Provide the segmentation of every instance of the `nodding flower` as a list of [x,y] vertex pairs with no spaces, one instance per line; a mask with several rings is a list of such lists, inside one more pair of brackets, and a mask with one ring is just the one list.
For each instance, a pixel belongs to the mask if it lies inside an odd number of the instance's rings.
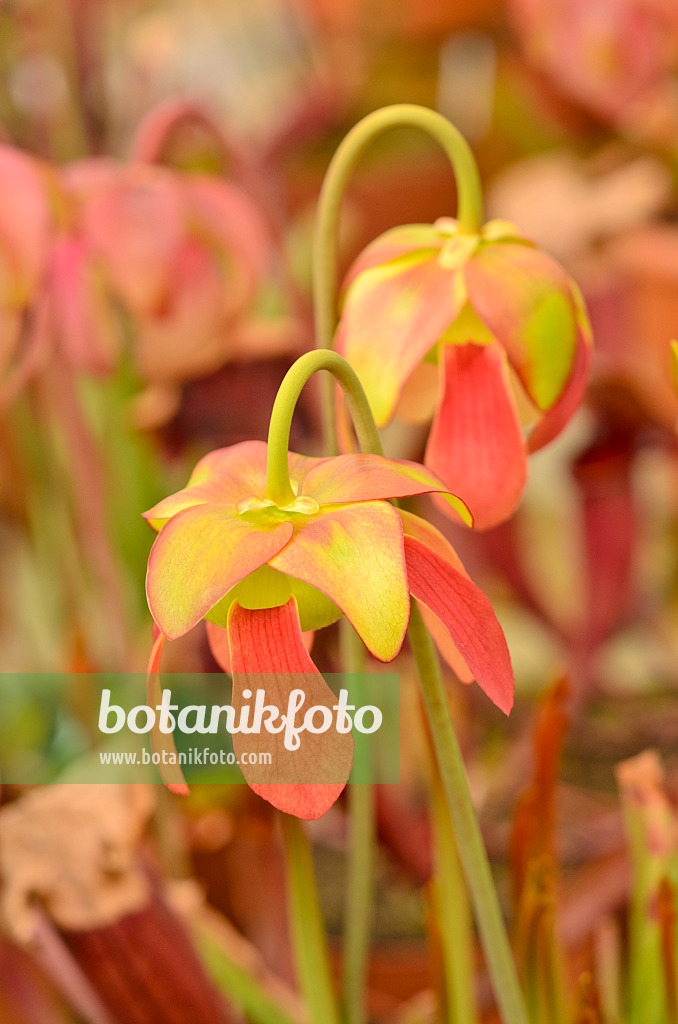
[[441,218],[433,224],[395,227],[371,243],[357,259],[349,272],[335,346],[357,373],[379,426],[385,425],[395,413],[422,423],[433,417],[424,461],[471,510],[476,528],[487,529],[509,518],[520,501],[527,475],[527,455],[557,436],[579,405],[586,385],[591,351],[590,330],[580,291],[561,266],[527,240],[507,221],[489,221],[478,234],[464,232],[456,220]]
[[[279,504],[266,496],[267,444],[253,440],[209,453],[196,466],[186,488],[156,504],[144,517],[159,532],[149,556],[146,593],[157,631],[148,671],[156,673],[164,640],[181,637],[205,617],[212,650],[233,674],[233,704],[236,712],[250,693],[252,675],[270,674],[283,705],[287,703],[284,691],[301,673],[312,703],[331,708],[336,699],[309,656],[301,634],[327,626],[345,614],[370,652],[381,661],[391,661],[401,649],[410,616],[410,595],[423,604],[427,617],[436,620],[443,652],[463,679],[475,679],[495,704],[508,714],[513,701],[513,675],[504,635],[487,598],[469,579],[453,549],[436,529],[413,514],[397,509],[386,499],[446,491],[445,485],[423,466],[367,453],[314,459],[288,452],[289,494]],[[278,808],[302,818],[318,818],[334,803],[348,778],[353,754],[352,735],[317,736],[312,747],[316,778],[332,776],[332,782],[313,784],[313,765],[298,759],[299,783],[274,783],[282,755],[282,737],[272,736],[273,762],[268,775],[243,763],[243,773],[253,789]],[[463,503],[447,493],[447,499],[468,519]]]

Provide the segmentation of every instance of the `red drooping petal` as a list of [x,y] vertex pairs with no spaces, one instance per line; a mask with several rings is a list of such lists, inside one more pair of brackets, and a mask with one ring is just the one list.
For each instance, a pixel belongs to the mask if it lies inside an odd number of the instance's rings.
[[[476,529],[487,529],[508,518],[518,505],[525,484],[527,469],[525,444],[506,375],[505,358],[499,344],[486,345],[443,345],[441,352],[441,398],[428,440],[425,462],[445,482],[452,493],[459,495],[471,511]],[[449,512],[449,506],[440,502],[441,510]]]
[[[230,675],[232,671],[228,633],[227,629],[207,619],[206,626],[208,644],[213,656],[223,671]],[[309,630],[302,633],[303,644],[307,652],[311,651],[315,636],[315,630]]]
[[[228,631],[233,679],[233,704],[236,722],[240,721],[240,710],[245,702],[253,706],[257,689],[265,689],[267,704],[274,705],[286,715],[290,691],[303,688],[306,698],[301,713],[316,704],[332,709],[337,700],[310,658],[303,644],[295,599],[291,598],[286,605],[270,609],[246,610],[234,602],[229,613]],[[263,727],[259,733],[233,733],[233,746],[244,776],[253,790],[280,810],[307,820],[319,818],[333,805],[344,787],[349,775],[353,756],[352,733],[340,733],[333,727],[323,733],[301,732],[299,749],[292,751],[285,748],[283,733],[270,733]],[[272,765],[244,764],[242,753],[271,752]],[[283,783],[271,781],[282,777],[295,780]],[[243,690],[251,691],[252,698],[244,698]],[[312,782],[330,777],[332,782]]]
[[[162,698],[162,688],[159,675],[161,657],[165,641],[165,637],[154,623],[153,632],[153,644],[149,658],[147,669],[146,692],[148,706],[154,708],[161,704]],[[161,759],[158,769],[163,780],[171,791],[180,795],[187,795],[189,791],[179,764],[163,764]],[[158,729],[156,717],[156,723],[151,730],[150,736],[153,750],[159,753],[164,750],[173,755],[176,761],[176,749],[172,734],[165,734]]]
[[544,414],[527,438],[528,451],[532,453],[544,446],[557,436],[574,414],[581,403],[586,389],[592,357],[592,348],[589,339],[580,330],[573,368],[569,379],[557,402]]
[[[455,550],[443,535],[431,524],[417,516],[404,510],[398,509],[405,535],[417,539],[437,553],[464,576],[468,578],[465,568]],[[445,661],[462,683],[471,683],[474,677],[446,630],[438,619],[426,605],[422,605],[421,612],[425,623]]]
[[287,544],[293,533],[292,523],[283,522],[266,529],[253,526],[219,505],[197,505],[174,516],[161,531],[156,539],[149,555],[146,588],[149,606],[155,620],[168,639],[174,639],[187,632],[238,582],[264,564]]
[[514,681],[509,652],[504,635],[488,599],[473,583],[431,549],[416,539],[405,535],[405,553],[410,591],[413,597],[427,606],[441,621],[480,686],[497,707],[508,714],[513,704]]

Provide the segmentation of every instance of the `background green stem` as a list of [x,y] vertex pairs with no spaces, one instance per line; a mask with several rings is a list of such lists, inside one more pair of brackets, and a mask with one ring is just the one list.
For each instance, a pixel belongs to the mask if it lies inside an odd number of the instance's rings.
[[[313,297],[316,344],[318,348],[331,348],[336,322],[337,288],[337,229],[343,195],[350,176],[366,149],[376,136],[394,127],[414,127],[422,130],[434,138],[443,148],[451,163],[456,177],[458,197],[458,219],[462,231],[473,235],[481,229],[483,218],[482,188],[478,169],[472,151],[462,134],[442,115],[430,109],[412,104],[398,104],[375,111],[359,122],[345,137],[335,153],[325,176],[319,199],[313,245]],[[323,429],[327,454],[336,454],[337,446],[332,383],[327,381],[323,395]]]
[[497,1002],[504,1024],[529,1024],[514,962],[501,913],[488,860],[470,794],[463,759],[450,717],[437,654],[416,603],[412,599],[412,611],[408,635],[417,666],[428,720],[443,787],[453,825],[459,855],[474,909]]
[[312,1024],[341,1024],[334,992],[326,934],[318,898],[311,849],[301,821],[291,815],[281,814],[286,858],[289,915],[298,981]]

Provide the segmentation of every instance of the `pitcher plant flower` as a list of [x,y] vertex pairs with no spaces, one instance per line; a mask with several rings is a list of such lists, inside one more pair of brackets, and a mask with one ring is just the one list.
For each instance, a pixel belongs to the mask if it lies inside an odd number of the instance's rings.
[[[423,466],[364,452],[319,459],[292,453],[269,437],[269,443],[245,442],[207,454],[196,466],[186,488],[163,500],[144,515],[159,533],[149,556],[147,587],[148,604],[161,634],[152,659],[156,666],[162,639],[182,636],[203,619],[227,631],[233,677],[233,707],[238,711],[251,674],[266,673],[281,707],[288,703],[283,690],[292,686],[292,673],[302,673],[312,702],[331,708],[336,700],[303,646],[302,631],[317,630],[346,615],[373,656],[388,663],[399,653],[409,621],[411,595],[423,603],[436,618],[468,670],[497,706],[507,713],[512,705],[513,677],[505,639],[487,598],[469,579],[446,540],[420,518],[396,509],[387,499],[446,491],[445,485]],[[323,735],[312,749],[312,761],[296,757],[297,784],[261,781],[263,769],[241,766],[253,789],[280,809],[304,818],[317,818],[335,802],[349,775],[353,747],[351,735],[332,734],[331,742]],[[279,778],[281,741],[276,746],[266,779]],[[311,779],[336,773],[333,783],[312,784]],[[447,495],[462,515],[468,515],[462,501]],[[237,755],[241,737],[236,733],[233,746]],[[248,734],[245,744],[251,750],[254,737]],[[312,353],[298,362],[325,354]]]
[[495,219],[476,232],[467,232],[457,219],[441,218],[432,225],[406,225],[390,230],[371,243],[355,261],[345,283],[345,298],[335,345],[354,368],[366,392],[378,426],[386,424],[399,410],[424,420],[434,414],[424,461],[468,505],[477,528],[489,528],[511,516],[520,499],[527,476],[527,454],[537,450],[559,433],[582,400],[590,359],[590,328],[578,288],[560,265],[522,236],[512,224]]

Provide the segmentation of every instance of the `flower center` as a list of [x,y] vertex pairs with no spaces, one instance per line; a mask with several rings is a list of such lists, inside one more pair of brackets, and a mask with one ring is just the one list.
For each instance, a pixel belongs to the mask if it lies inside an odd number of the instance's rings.
[[266,509],[274,509],[281,512],[288,513],[294,513],[306,515],[315,515],[319,510],[319,505],[313,498],[306,496],[301,496],[295,498],[292,502],[282,507],[276,506],[274,502],[264,498],[252,497],[239,502],[236,508],[239,516],[248,512]]

